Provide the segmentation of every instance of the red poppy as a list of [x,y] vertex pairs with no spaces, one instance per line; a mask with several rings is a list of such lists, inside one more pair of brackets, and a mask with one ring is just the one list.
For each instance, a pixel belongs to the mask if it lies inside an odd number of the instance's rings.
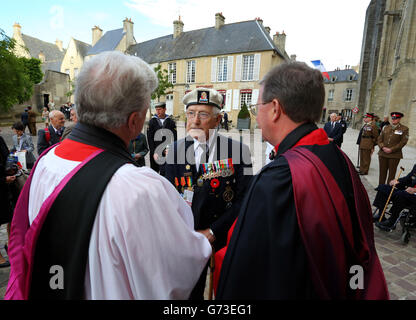
[[220,185],[220,183],[219,179],[215,178],[216,179],[212,179],[211,184],[210,184],[213,189],[217,189]]

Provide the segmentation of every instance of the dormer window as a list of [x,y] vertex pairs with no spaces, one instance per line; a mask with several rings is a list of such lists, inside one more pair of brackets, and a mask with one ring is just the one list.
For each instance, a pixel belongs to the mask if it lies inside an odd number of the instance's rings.
[[349,81],[353,81],[354,77],[354,75],[350,75],[349,77]]
[[331,82],[336,82],[337,78],[337,76],[336,78],[335,76],[331,78]]

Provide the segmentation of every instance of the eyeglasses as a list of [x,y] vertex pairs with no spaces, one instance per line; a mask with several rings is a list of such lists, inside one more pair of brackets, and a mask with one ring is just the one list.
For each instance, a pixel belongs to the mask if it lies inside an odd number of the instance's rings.
[[249,105],[250,111],[253,114],[251,115],[257,116],[259,110],[259,106],[261,105],[265,105],[271,102],[271,101],[268,102],[255,104],[251,104]]
[[212,115],[206,112],[201,112],[187,111],[186,114],[187,119],[193,120],[196,116],[197,117],[201,120],[206,120],[213,116]]

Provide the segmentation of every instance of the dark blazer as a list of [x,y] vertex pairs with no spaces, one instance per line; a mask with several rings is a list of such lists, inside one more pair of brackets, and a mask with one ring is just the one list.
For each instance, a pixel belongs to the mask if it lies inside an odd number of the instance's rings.
[[331,122],[327,122],[324,127],[325,132],[327,133],[328,137],[334,139],[334,141],[332,141],[340,147],[343,141],[343,128],[341,124],[337,122],[336,121],[334,128],[332,128]]
[[177,140],[177,133],[176,124],[174,120],[168,116],[162,125],[161,121],[156,117],[153,117],[149,122],[147,133],[148,144],[149,146],[151,158],[155,152],[156,148],[167,140],[167,137],[163,137],[161,141],[155,141],[155,136],[156,132],[160,129],[166,129],[170,130],[173,134],[174,140],[169,142],[168,144],[172,143],[172,142]]
[[45,133],[45,129],[42,129],[38,131],[38,135],[37,150],[39,156],[48,148],[53,145],[61,141],[61,137],[58,136],[55,132],[55,130],[52,125],[49,125],[48,130],[49,128],[50,138],[49,144],[46,140]]
[[[194,196],[193,197],[192,208],[194,219],[195,230],[202,230],[210,228],[214,234],[217,240],[213,244],[216,250],[225,246],[228,231],[237,217],[240,209],[241,203],[252,177],[252,168],[250,151],[246,145],[218,134],[217,139],[216,149],[209,152],[215,152],[213,161],[224,160],[232,158],[235,171],[233,175],[228,177],[218,177],[219,184],[218,188],[213,188],[211,184],[214,179],[205,180],[202,186],[197,186],[198,179],[202,176],[203,172],[202,165],[198,172],[195,165],[194,150],[194,141],[189,136],[176,142],[170,147],[165,167],[166,171],[166,177],[174,186],[176,177],[180,183],[182,177],[191,176],[193,181]],[[226,196],[233,195],[231,199]]]
[[133,154],[140,154],[141,158],[140,159],[136,161],[141,167],[146,165],[145,164],[145,157],[149,151],[148,145],[146,140],[146,136],[144,134],[140,133],[138,137],[130,142],[129,147],[128,146],[129,151],[132,155],[133,157]]

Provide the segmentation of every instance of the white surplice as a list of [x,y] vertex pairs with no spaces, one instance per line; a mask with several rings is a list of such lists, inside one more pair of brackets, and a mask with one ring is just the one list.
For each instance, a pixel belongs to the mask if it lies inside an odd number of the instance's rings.
[[[207,239],[201,234],[193,231],[194,223],[191,209],[180,196],[170,182],[147,167],[139,168],[127,163],[116,171],[103,194],[94,223],[90,241],[85,280],[85,299],[143,300],[187,299],[198,279],[211,254],[211,247]],[[42,204],[60,182],[79,162],[66,160],[56,156],[53,149],[40,160],[34,174],[30,190],[29,207],[29,221],[33,222]]]

